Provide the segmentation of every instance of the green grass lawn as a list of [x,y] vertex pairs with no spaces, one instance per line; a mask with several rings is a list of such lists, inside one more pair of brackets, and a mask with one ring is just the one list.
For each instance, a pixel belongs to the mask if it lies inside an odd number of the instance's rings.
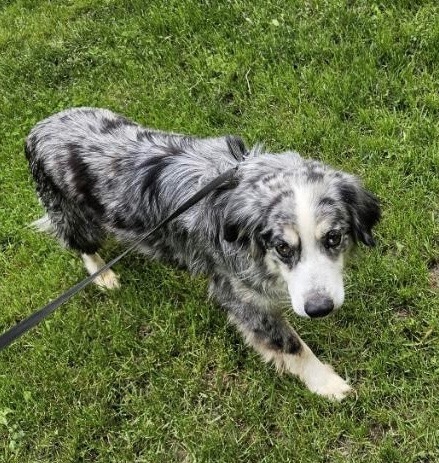
[[[313,1],[65,0],[0,0],[0,330],[6,329],[85,276],[81,261],[71,252],[61,249],[51,238],[36,233],[27,225],[41,215],[23,153],[23,138],[37,121],[59,110],[80,105],[107,107],[151,127],[199,135],[241,134],[249,144],[261,141],[272,151],[292,149],[363,177],[365,184],[381,198],[384,212],[375,250],[360,249],[352,257],[346,276],[347,297],[343,309],[331,319],[313,322],[291,317],[292,322],[312,349],[354,385],[357,395],[337,405],[311,394],[294,377],[280,377],[247,348],[219,310],[206,299],[206,281],[133,255],[115,266],[123,281],[121,290],[105,294],[90,286],[46,321],[0,354],[0,461],[5,463],[80,462],[291,462],[298,463],[393,462],[434,463],[439,461],[439,106],[439,7],[436,1],[371,2],[332,0]],[[102,255],[108,259],[122,248],[110,243]]]

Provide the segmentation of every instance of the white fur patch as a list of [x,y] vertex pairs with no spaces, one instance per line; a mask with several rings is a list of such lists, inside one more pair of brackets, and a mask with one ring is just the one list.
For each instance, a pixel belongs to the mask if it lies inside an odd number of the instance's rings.
[[[94,283],[102,289],[116,289],[120,287],[118,276],[110,269],[108,269],[94,279]],[[105,261],[96,253],[94,254],[81,254],[85,266],[90,275],[94,273],[105,265]]]
[[343,400],[352,390],[348,383],[335,373],[333,369],[330,365],[324,364],[315,356],[306,344],[302,342],[303,344],[303,349],[301,353],[295,356],[288,355],[285,357],[291,357],[288,363],[292,373],[297,374],[302,381],[306,384],[310,391],[333,400]]

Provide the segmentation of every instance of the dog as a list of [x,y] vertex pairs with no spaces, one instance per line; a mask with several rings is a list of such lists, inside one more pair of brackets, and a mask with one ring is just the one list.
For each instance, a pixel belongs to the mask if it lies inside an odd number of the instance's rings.
[[[368,246],[374,245],[372,229],[380,219],[379,200],[364,188],[356,177],[333,169],[317,161],[305,159],[291,151],[275,154],[266,153],[259,144],[248,150],[240,137],[199,138],[149,129],[108,110],[93,108],[72,108],[54,115],[38,123],[31,131],[25,142],[25,151],[40,200],[48,213],[35,223],[38,228],[52,232],[66,247],[79,252],[90,275],[105,264],[98,252],[107,235],[111,235],[124,244],[135,241],[212,179],[237,164],[237,150],[243,160],[238,166],[234,182],[217,189],[138,246],[139,251],[150,257],[186,268],[194,274],[205,274],[210,278],[209,293],[227,313],[229,320],[266,362],[273,362],[277,369],[297,376],[313,392],[333,400],[342,400],[352,389],[330,366],[318,359],[285,319],[282,309],[287,303],[298,315],[310,318],[324,317],[338,309],[344,301],[343,262],[348,249],[360,242]],[[119,287],[119,279],[111,269],[94,280],[101,287],[110,289]]]

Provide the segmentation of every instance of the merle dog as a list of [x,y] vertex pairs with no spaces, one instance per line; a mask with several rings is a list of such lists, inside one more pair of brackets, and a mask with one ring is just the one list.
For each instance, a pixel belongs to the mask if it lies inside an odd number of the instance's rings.
[[[91,108],[75,108],[56,114],[40,122],[33,128],[26,141],[26,155],[47,215],[35,223],[39,228],[52,231],[66,246],[81,253],[87,270],[92,273],[104,264],[97,252],[108,234],[128,243],[136,240],[213,178],[236,164],[232,146],[245,156],[238,168],[235,183],[216,190],[140,245],[138,250],[151,257],[186,267],[190,272],[207,274],[210,279],[210,293],[226,311],[230,320],[266,362],[272,361],[277,367],[299,377],[313,392],[334,399],[343,399],[351,388],[330,366],[321,363],[284,318],[281,309],[287,300],[297,314],[312,318],[326,316],[341,306],[344,299],[342,267],[345,253],[356,242],[373,245],[372,228],[381,217],[377,199],[363,188],[356,177],[333,169],[315,161],[303,159],[295,151],[269,155],[257,146],[248,151],[239,137],[199,138],[148,129],[108,110]],[[109,269],[94,282],[109,289],[119,286],[117,276]]]

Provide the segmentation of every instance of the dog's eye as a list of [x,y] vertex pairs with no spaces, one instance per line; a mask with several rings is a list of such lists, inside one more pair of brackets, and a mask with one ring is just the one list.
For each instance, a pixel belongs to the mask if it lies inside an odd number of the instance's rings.
[[340,231],[335,230],[331,230],[325,235],[324,246],[327,248],[334,248],[338,246],[341,242],[342,235]]
[[294,252],[294,248],[285,242],[282,242],[275,247],[276,251],[281,257],[286,258],[290,258],[293,256]]

